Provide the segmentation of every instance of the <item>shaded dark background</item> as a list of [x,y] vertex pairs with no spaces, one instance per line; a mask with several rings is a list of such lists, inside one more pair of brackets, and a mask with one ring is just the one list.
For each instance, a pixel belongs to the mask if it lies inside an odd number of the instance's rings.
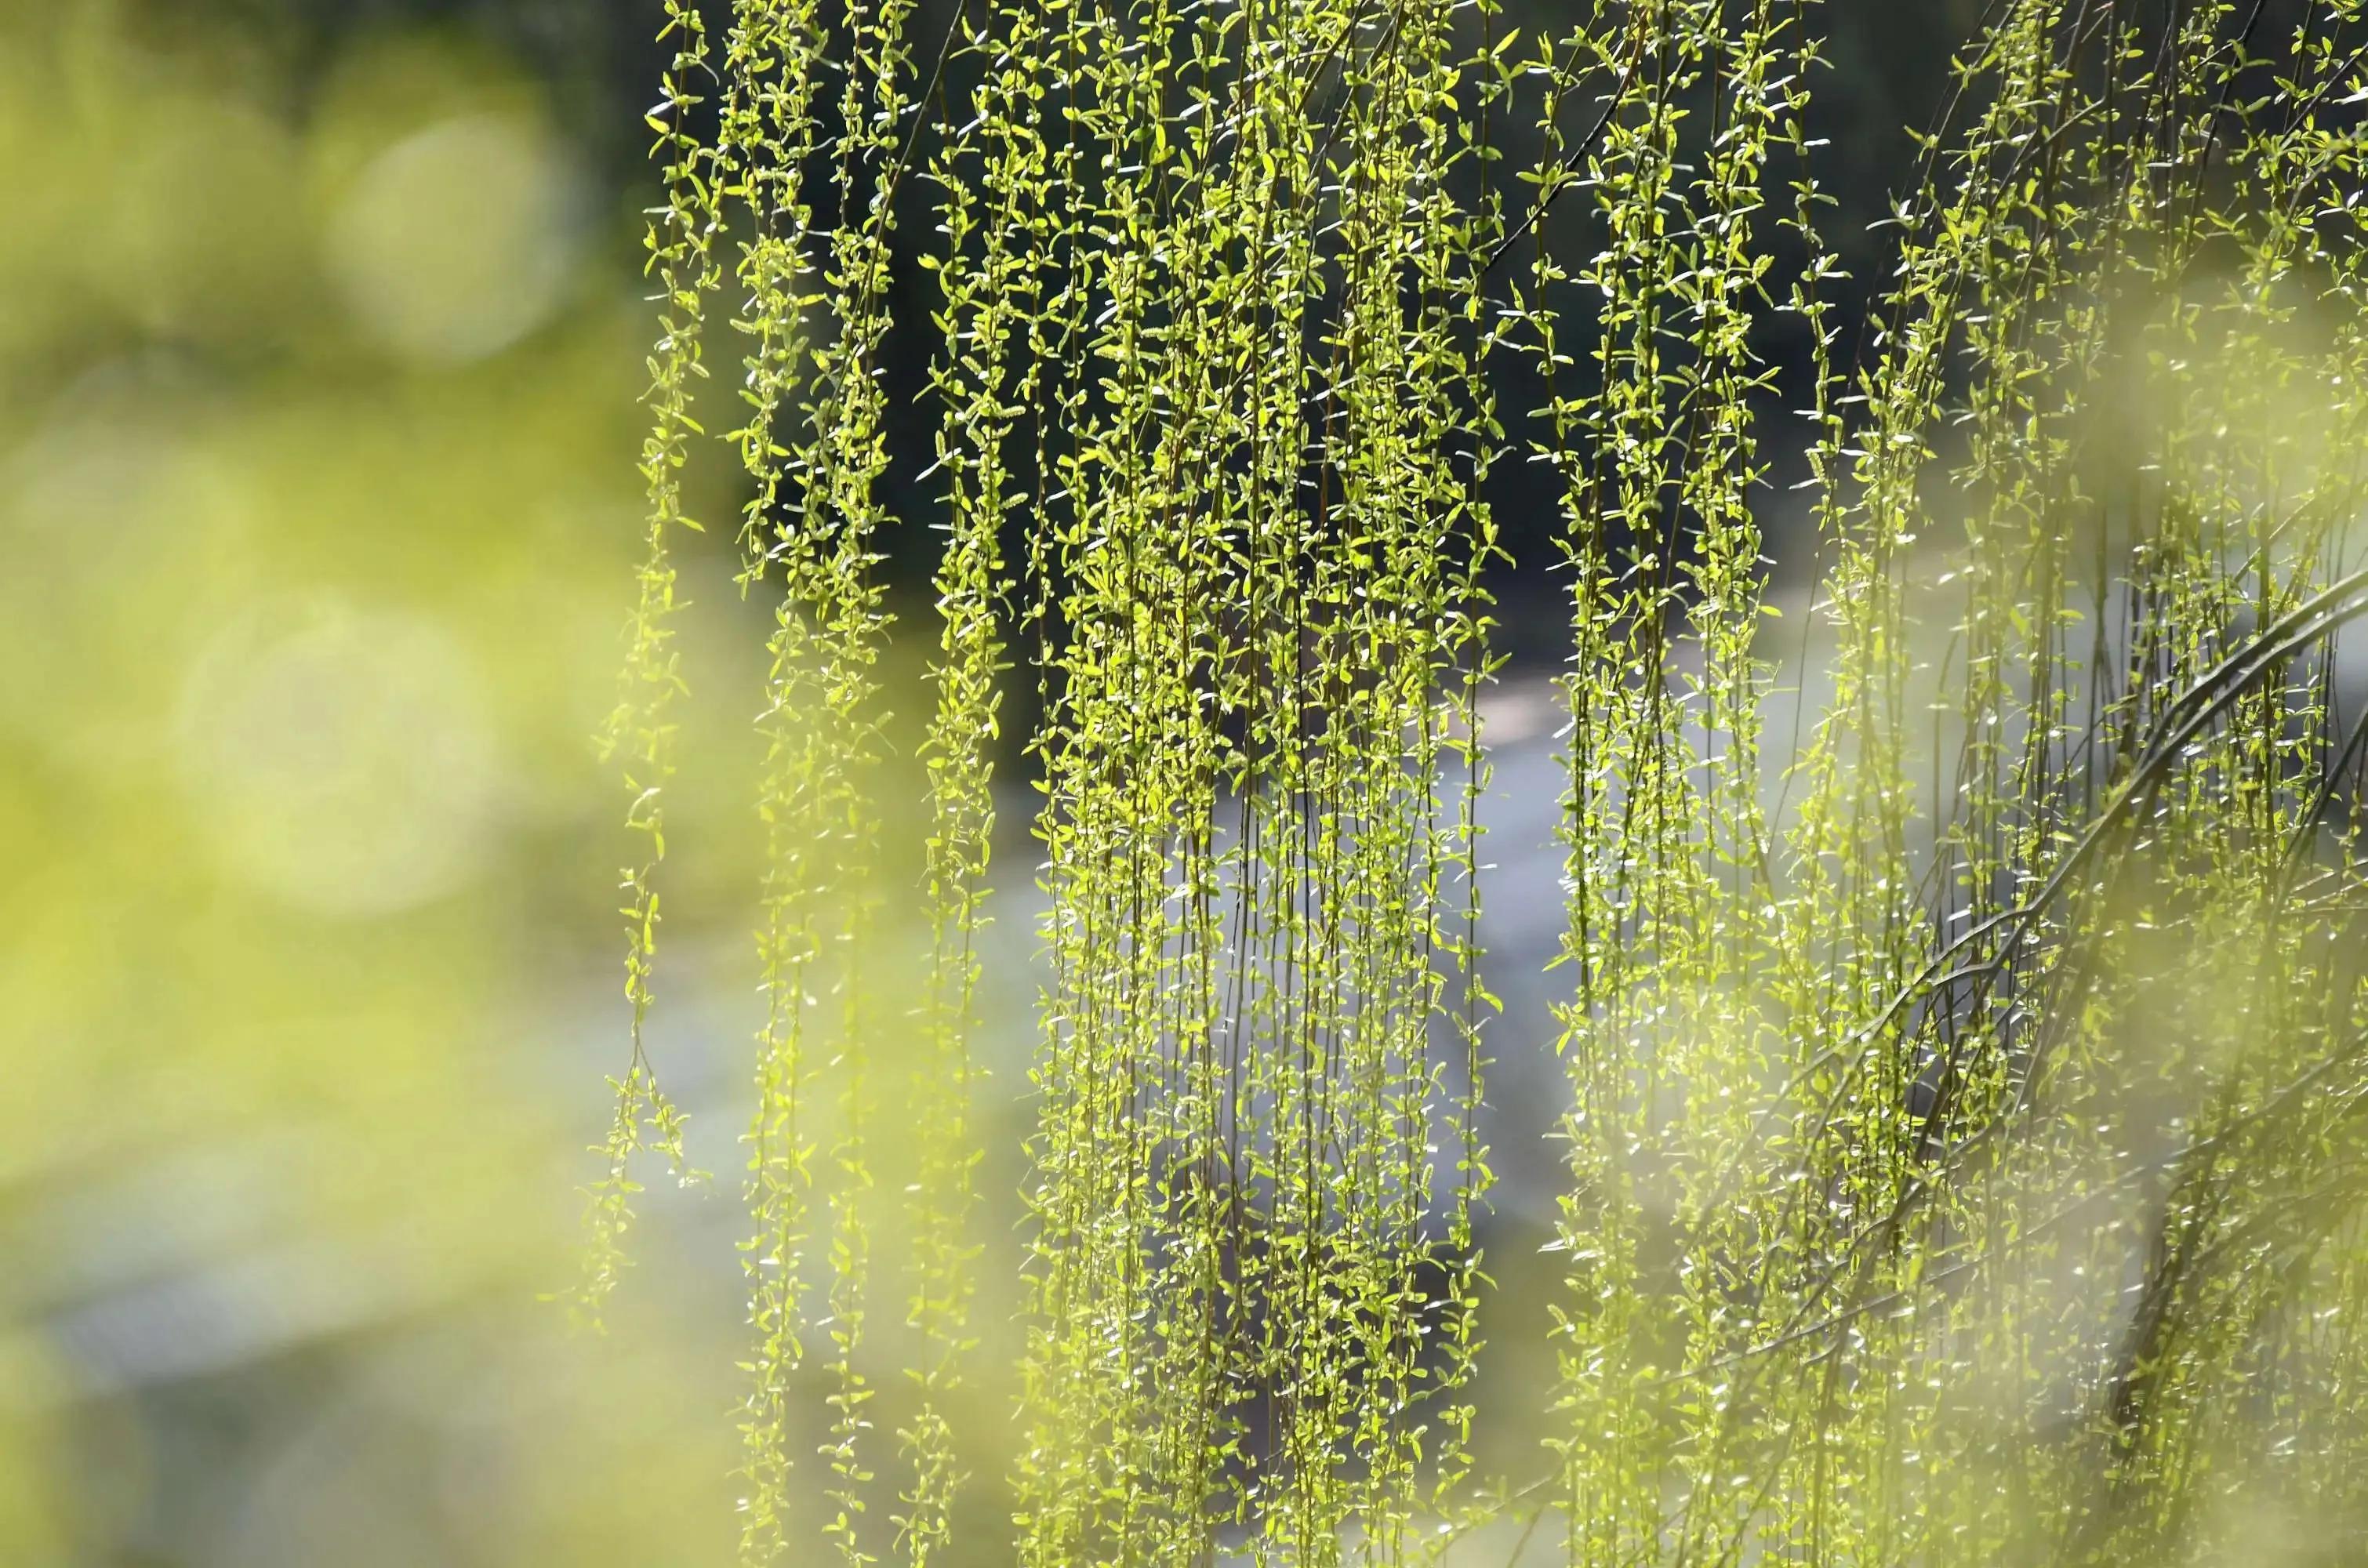
[[[613,211],[629,211],[654,188],[640,116],[670,54],[651,38],[653,6],[639,0],[241,0],[233,7],[289,57],[291,82],[373,34],[427,27],[466,32],[525,65],[545,85],[555,123],[584,154]],[[1825,237],[1848,275],[1829,290],[1846,364],[1869,291],[1889,269],[1884,238],[1872,227],[1913,176],[1911,129],[1928,127],[1947,96],[1949,60],[1979,22],[1980,0],[1827,0],[1809,14],[1823,38],[1827,66],[1816,82],[1809,132],[1827,141],[1816,177],[1836,204],[1824,211]],[[935,236],[928,182],[907,180],[899,194],[893,330],[882,360],[894,459],[882,499],[905,525],[884,542],[891,583],[909,595],[926,587],[939,493],[920,477],[934,460],[927,368],[939,342],[928,319],[935,284],[914,258]],[[1534,666],[1555,661],[1565,645],[1564,600],[1553,577],[1559,499],[1549,469],[1516,461],[1498,465],[1492,495],[1512,562],[1495,573],[1505,648],[1518,664]],[[1798,320],[1776,314],[1760,334],[1760,351],[1780,372],[1762,439],[1771,476],[1763,525],[1779,575],[1806,571],[1798,512],[1786,499],[1807,431],[1785,416],[1806,402],[1809,342]],[[1536,156],[1538,133],[1524,102],[1502,119],[1507,210],[1517,217],[1531,191],[1509,177]],[[1516,443],[1535,432],[1525,415],[1543,393],[1519,357],[1505,356],[1497,369],[1500,411]],[[1550,0],[1506,0],[1494,27],[1552,37],[1569,26],[1574,7]],[[1584,192],[1565,196],[1545,226],[1549,244],[1572,261],[1588,254],[1590,219]],[[916,69],[926,73],[956,0],[922,0],[910,23]],[[1781,191],[1761,216],[1763,240],[1780,258],[1774,289],[1800,259]],[[609,236],[625,264],[639,264],[637,226],[619,222]],[[957,57],[947,80],[952,101],[960,102],[972,64]],[[1583,350],[1586,301],[1568,301]],[[720,40],[728,7],[711,6],[712,35]]]

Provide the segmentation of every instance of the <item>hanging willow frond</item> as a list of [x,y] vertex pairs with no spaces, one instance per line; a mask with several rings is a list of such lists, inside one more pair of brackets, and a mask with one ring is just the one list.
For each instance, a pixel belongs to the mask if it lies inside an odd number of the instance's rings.
[[618,705],[600,737],[603,756],[622,756],[624,782],[632,798],[626,826],[643,837],[643,860],[622,872],[628,939],[625,994],[631,1012],[631,1052],[626,1074],[613,1080],[615,1111],[601,1153],[605,1169],[589,1192],[586,1275],[577,1293],[578,1309],[594,1322],[615,1286],[632,1215],[631,1157],[646,1150],[663,1153],[681,1178],[690,1179],[682,1113],[662,1089],[644,1043],[660,917],[657,869],[665,856],[664,792],[676,769],[672,706],[683,686],[671,623],[677,609],[673,537],[677,528],[699,527],[682,510],[681,483],[691,437],[704,434],[690,415],[696,382],[705,376],[702,339],[709,300],[721,280],[713,248],[720,197],[713,153],[689,128],[688,119],[701,99],[691,88],[708,68],[709,42],[697,7],[669,1],[660,40],[675,39],[676,51],[647,122],[657,138],[652,155],[665,158],[666,204],[654,210],[646,237],[647,274],[658,283],[661,324],[643,400],[653,417],[640,462],[648,507],[645,542]]
[[[689,119],[710,53],[697,10],[670,1],[652,266],[664,306],[649,401],[650,543],[618,721],[645,861],[631,874],[632,1055],[594,1198],[592,1299],[614,1283],[637,1151],[681,1142],[643,1049],[675,695],[673,549],[708,301],[736,243],[745,588],[776,596],[764,708],[762,993],[750,1152],[744,1558],[941,1562],[1010,1545],[1023,1564],[1437,1562],[1499,1523],[1520,1551],[1554,1525],[1577,1564],[2112,1562],[2243,1551],[2250,1521],[2357,1528],[2368,1253],[2368,991],[2356,812],[2368,752],[2345,630],[2368,613],[2358,533],[2368,423],[2368,248],[2360,225],[2368,22],[2357,0],[1998,0],[1979,21],[1884,226],[1880,276],[1846,278],[1825,210],[1824,12],[1814,0],[1599,0],[1524,35],[1493,0],[960,0],[934,56],[916,49],[914,0],[736,0],[707,141]],[[1567,592],[1562,926],[1550,1041],[1499,1026],[1480,911],[1488,709],[1512,506],[1543,499]],[[1014,1366],[979,1368],[981,1090],[1000,766],[1034,784],[1042,911]],[[1567,1070],[1551,1393],[1491,1387],[1486,1058],[1553,1046]],[[916,996],[892,1007],[889,566],[931,532]],[[892,438],[888,367],[926,360],[925,449]],[[1544,1478],[1493,1473],[1487,1427],[1543,1420]],[[874,1222],[904,1238],[902,1327],[879,1310]],[[1009,1487],[1010,1539],[969,1540],[982,1467]],[[887,1107],[916,1157],[901,1210],[882,1199]],[[1001,728],[1022,694],[1037,718],[1011,758]],[[1812,586],[1786,613],[1772,553]]]

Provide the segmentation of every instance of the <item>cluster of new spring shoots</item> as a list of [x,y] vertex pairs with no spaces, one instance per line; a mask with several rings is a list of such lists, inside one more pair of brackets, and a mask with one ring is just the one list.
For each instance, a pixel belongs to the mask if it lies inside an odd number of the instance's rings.
[[[2368,946],[2354,812],[2368,767],[2368,702],[2338,632],[2365,613],[2367,25],[2361,0],[1994,0],[1896,204],[1861,322],[1820,222],[1816,0],[1593,0],[1548,36],[1508,28],[1497,0],[964,0],[917,42],[913,0],[736,0],[717,50],[690,4],[667,0],[677,52],[655,126],[669,192],[650,237],[665,324],[651,364],[650,547],[618,729],[648,851],[629,880],[634,1046],[595,1205],[596,1289],[612,1278],[636,1149],[681,1138],[643,1052],[669,741],[671,565],[703,332],[728,278],[743,355],[746,585],[775,605],[765,713],[763,994],[751,1160],[745,1556],[928,1561],[1015,1549],[1025,1565],[1434,1561],[1497,1523],[1581,1564],[2097,1562],[2243,1550],[2265,1518],[2321,1531],[2368,1528]],[[1474,1458],[1487,1230],[1477,874],[1498,518],[1512,471],[1550,474],[1571,599],[1558,1042],[1571,1086],[1553,1428],[1540,1477],[1484,1478]],[[902,1293],[913,1387],[892,1447],[871,1432],[878,1042],[914,1025],[875,1005],[886,544],[885,352],[900,337],[927,346],[937,544],[920,1063],[898,1096],[919,1136]],[[1034,678],[1042,944],[1016,1439],[955,1429],[972,1345],[974,1051],[1004,672],[1018,659]],[[1008,1463],[1008,1536],[956,1541],[956,1496],[978,1454]],[[1788,526],[1815,558],[1807,614],[1774,616],[1765,550]],[[893,319],[900,257],[928,275],[927,319]],[[806,1389],[825,1406],[819,1455],[795,1451]]]

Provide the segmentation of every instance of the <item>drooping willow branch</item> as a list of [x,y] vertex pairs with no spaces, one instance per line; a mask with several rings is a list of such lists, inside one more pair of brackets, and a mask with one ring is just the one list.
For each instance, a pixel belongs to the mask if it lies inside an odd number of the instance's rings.
[[[618,722],[643,862],[629,878],[632,1050],[594,1201],[592,1296],[613,1288],[637,1151],[682,1143],[644,1050],[678,674],[668,631],[704,333],[729,272],[741,358],[744,585],[770,598],[751,1213],[744,1557],[941,1560],[1009,1547],[1030,1564],[1429,1562],[1504,1516],[1584,1563],[2111,1562],[2226,1546],[2248,1509],[2330,1528],[2368,1517],[2357,1464],[2368,1278],[2356,1133],[2368,1006],[2354,812],[2364,763],[2342,631],[2361,611],[2363,14],[2355,0],[1995,0],[1896,195],[1884,276],[1843,278],[1821,179],[1825,14],[1814,0],[1599,0],[1525,33],[1496,0],[966,0],[919,46],[912,0],[736,0],[719,55],[694,7],[666,9],[677,51],[654,124],[668,194],[650,234],[663,330],[650,366],[649,549]],[[1497,1030],[1478,892],[1507,501],[1544,495],[1570,597],[1558,839],[1565,894],[1552,1040]],[[975,1367],[981,1030],[1013,1027],[982,1004],[1001,767],[1036,787],[1042,898],[1017,1365]],[[1553,1047],[1568,1068],[1552,1396],[1490,1386],[1486,1058]],[[885,569],[919,494],[933,531],[916,1002],[894,1003]],[[1488,1424],[1545,1424],[1548,1478],[1511,1490],[1479,1461]],[[926,361],[925,451],[892,440],[887,367]],[[962,1500],[987,1465],[1010,1492],[1009,1540],[969,1540]],[[878,1311],[881,1217],[904,1239],[901,1325]],[[882,1193],[883,1103],[917,1151],[908,1191]],[[1809,601],[1781,615],[1769,554],[1815,558]],[[1032,684],[1039,716],[1019,759],[1003,756],[1006,697]]]

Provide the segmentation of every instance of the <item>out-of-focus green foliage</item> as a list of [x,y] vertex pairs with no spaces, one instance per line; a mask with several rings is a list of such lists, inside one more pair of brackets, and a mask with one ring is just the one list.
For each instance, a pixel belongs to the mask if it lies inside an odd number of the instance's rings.
[[[635,485],[630,460],[643,314],[591,187],[522,72],[454,34],[389,31],[306,62],[220,17],[97,5],[7,6],[0,25],[0,835],[14,915],[0,937],[0,1560],[10,1563],[642,1562],[729,1550],[728,1310],[702,1315],[689,1295],[637,1301],[603,1349],[536,1298],[569,1285],[596,1048],[610,1039],[611,799],[586,750],[611,702]],[[723,839],[677,854],[689,887],[722,887],[750,839],[730,810]],[[718,716],[700,744],[728,756],[737,719]]]

